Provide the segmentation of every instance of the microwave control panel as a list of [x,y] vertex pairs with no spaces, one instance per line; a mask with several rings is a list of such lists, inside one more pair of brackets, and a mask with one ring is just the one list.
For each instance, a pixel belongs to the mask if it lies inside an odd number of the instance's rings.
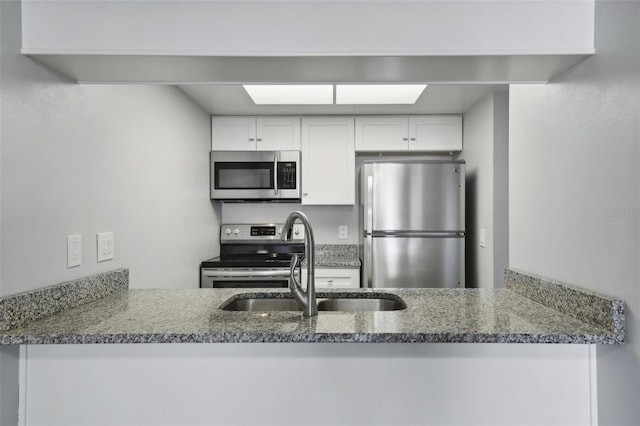
[[277,166],[278,168],[277,173],[278,185],[278,189],[296,189],[297,173],[296,166],[296,162],[279,162]]

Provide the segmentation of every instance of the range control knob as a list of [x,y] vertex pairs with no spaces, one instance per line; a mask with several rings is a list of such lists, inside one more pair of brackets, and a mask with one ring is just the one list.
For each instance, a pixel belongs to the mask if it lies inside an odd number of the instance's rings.
[[239,228],[235,228],[233,231],[234,236],[235,235],[238,235],[240,232]]
[[232,232],[231,228],[226,228],[225,230],[225,234],[228,235],[230,235]]
[[300,229],[296,227],[294,230],[294,233],[297,237],[300,233]]

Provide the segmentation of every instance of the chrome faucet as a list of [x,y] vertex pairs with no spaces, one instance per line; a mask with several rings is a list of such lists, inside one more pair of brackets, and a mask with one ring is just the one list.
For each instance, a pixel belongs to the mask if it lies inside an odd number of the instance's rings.
[[308,317],[317,315],[318,313],[316,298],[314,274],[315,265],[314,261],[315,245],[313,233],[311,226],[306,215],[299,211],[295,211],[290,214],[286,220],[282,230],[282,240],[286,242],[296,220],[299,220],[304,225],[305,243],[305,256],[307,264],[307,287],[306,291],[303,290],[300,283],[296,277],[295,270],[301,260],[296,253],[292,257],[290,266],[289,287],[293,296],[303,310],[303,315]]

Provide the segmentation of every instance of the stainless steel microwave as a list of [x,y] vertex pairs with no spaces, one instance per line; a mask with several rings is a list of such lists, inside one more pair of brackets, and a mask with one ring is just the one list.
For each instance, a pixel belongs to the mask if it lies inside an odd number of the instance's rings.
[[300,180],[301,172],[300,160],[301,156],[300,151],[212,151],[210,155],[211,189],[211,199],[215,200],[235,202],[261,201],[282,202],[300,202],[301,196]]

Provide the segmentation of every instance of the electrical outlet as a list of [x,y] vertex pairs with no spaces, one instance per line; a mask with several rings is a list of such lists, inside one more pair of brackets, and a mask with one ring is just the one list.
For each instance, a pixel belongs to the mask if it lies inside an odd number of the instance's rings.
[[80,266],[82,262],[82,240],[81,235],[68,235],[67,254],[67,267],[70,268]]
[[338,238],[341,239],[348,239],[348,226],[346,225],[340,225],[339,227],[338,234]]
[[486,232],[485,228],[480,228],[479,233],[479,243],[480,247],[486,247]]
[[297,240],[303,240],[305,237],[305,232],[304,225],[301,223],[294,223],[292,230],[292,234],[291,238]]
[[101,262],[113,259],[114,255],[114,238],[112,232],[105,233],[97,233],[97,262]]

